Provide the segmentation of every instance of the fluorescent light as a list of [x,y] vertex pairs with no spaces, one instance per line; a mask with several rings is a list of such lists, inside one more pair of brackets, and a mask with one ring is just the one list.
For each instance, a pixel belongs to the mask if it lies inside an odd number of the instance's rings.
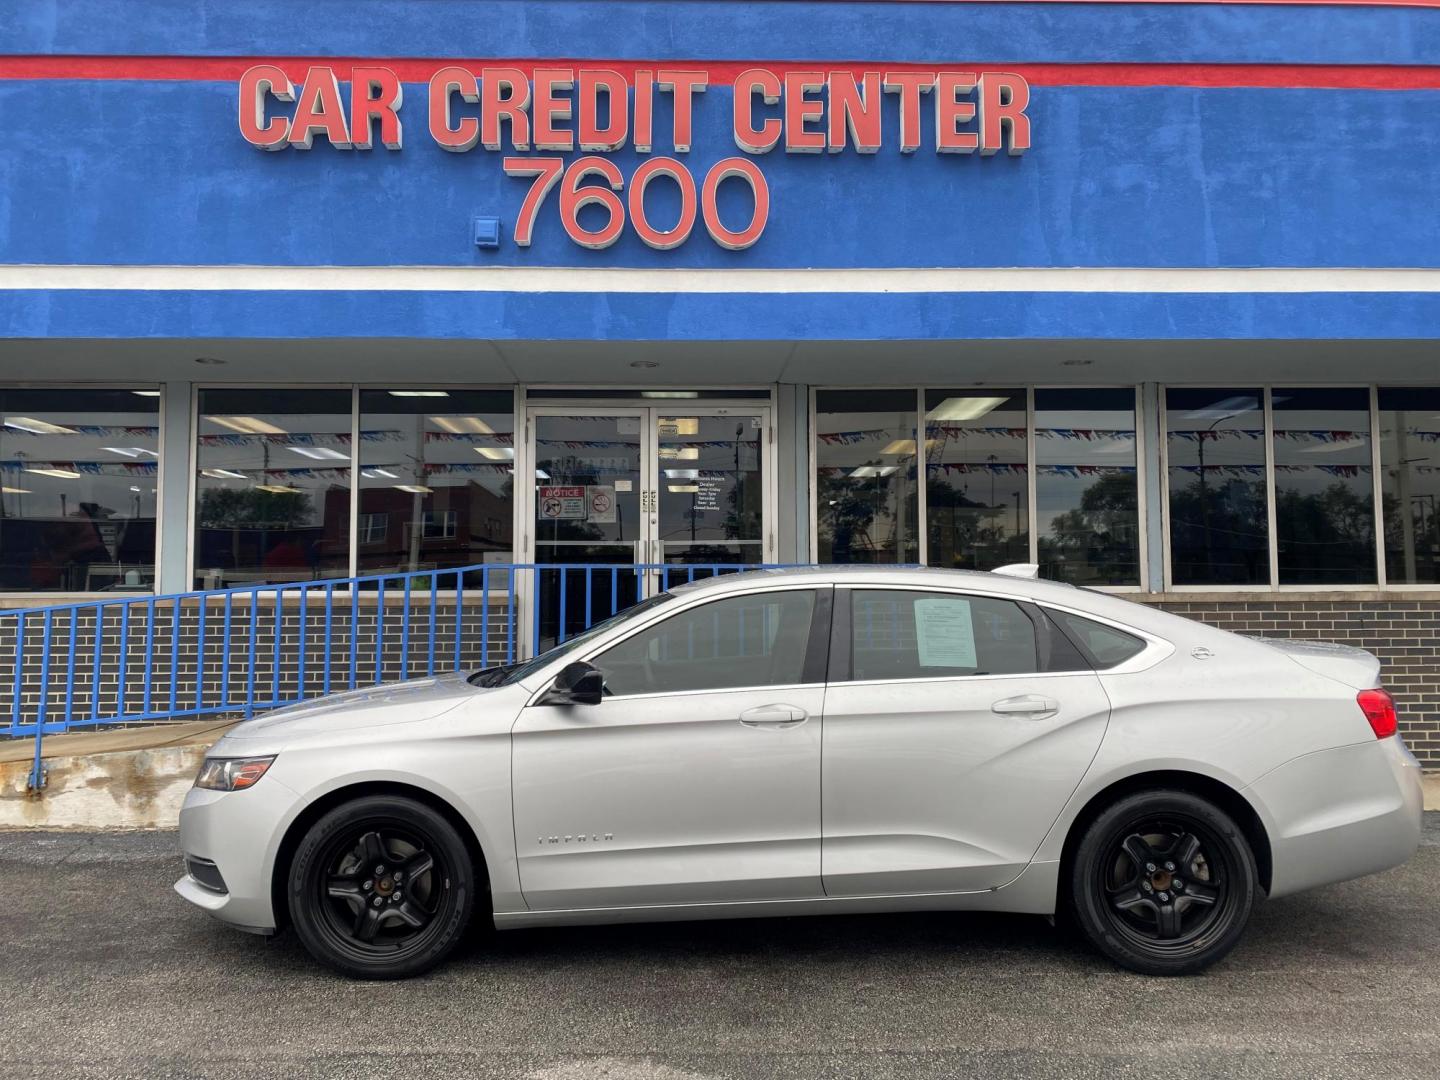
[[927,411],[926,415],[927,419],[939,421],[958,421],[973,420],[983,416],[1006,402],[1009,398],[1003,397],[978,396],[976,397],[947,397],[936,407]]
[[640,396],[644,398],[657,399],[694,399],[699,397],[699,391],[662,390],[658,391],[641,391]]
[[1258,399],[1254,396],[1240,395],[1225,398],[1206,407],[1183,414],[1182,419],[1189,420],[1205,420],[1222,421],[1250,411],[1257,411],[1260,407]]
[[132,393],[137,396],[148,397],[161,397],[161,391],[157,390],[133,390]]
[[77,471],[57,468],[27,467],[24,472],[59,478],[71,479],[80,478],[83,474]]
[[408,493],[415,494],[425,494],[432,493],[433,489],[427,486],[419,485],[398,484],[392,486],[397,490]]
[[288,445],[284,448],[313,460],[340,461],[349,461],[348,455],[339,452],[325,447],[311,447]]
[[1368,441],[1364,439],[1352,439],[1348,440],[1337,440],[1330,442],[1302,448],[1299,452],[1306,453],[1333,453],[1354,450],[1361,450],[1367,448]]
[[374,468],[361,470],[361,477],[374,479],[383,477],[384,478],[396,479],[399,475],[382,468],[376,467]]
[[18,416],[16,417],[6,417],[2,420],[4,426],[39,435],[71,435],[78,434],[76,430],[31,417]]
[[888,476],[898,471],[898,466],[867,466],[859,467],[847,475],[851,478],[868,478]]
[[297,489],[292,486],[263,484],[255,486],[255,490],[264,491],[264,492],[282,494],[299,493]]
[[142,489],[138,486],[133,486],[128,487],[131,492],[140,493]]
[[916,454],[916,440],[910,439],[896,439],[889,444],[879,452],[887,456],[895,455]]
[[390,396],[402,398],[443,398],[449,396],[448,392],[436,390],[392,390],[388,392]]
[[456,434],[495,434],[494,430],[485,422],[477,417],[451,416],[430,416],[429,420],[445,431]]
[[475,452],[490,460],[503,461],[513,460],[515,455],[514,448],[498,447],[474,447]]
[[16,488],[17,487],[0,486],[0,494],[27,494],[31,493],[30,489]]
[[672,493],[698,493],[700,487],[696,484],[672,484],[667,486],[667,490]]
[[218,479],[232,478],[235,479],[248,479],[247,475],[241,472],[217,468],[211,469],[201,469],[201,475],[206,477]]
[[699,448],[695,447],[676,448],[666,447],[659,447],[659,455],[660,459],[683,460],[698,460],[700,453]]
[[665,475],[668,479],[687,480],[691,480],[698,479],[699,469],[681,469],[667,468],[663,470]]
[[540,469],[535,469],[535,475],[537,479],[549,480],[551,477],[549,473]]
[[113,447],[108,446],[99,448],[128,458],[136,458],[142,456],[158,457],[157,452],[139,447]]
[[206,417],[212,422],[244,434],[261,434],[278,435],[289,434],[285,430],[269,423],[250,416],[230,416],[213,415]]

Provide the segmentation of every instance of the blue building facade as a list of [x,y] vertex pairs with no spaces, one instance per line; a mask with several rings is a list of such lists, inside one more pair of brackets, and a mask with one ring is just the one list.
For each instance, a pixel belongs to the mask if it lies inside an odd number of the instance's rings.
[[1114,590],[1240,629],[1344,638],[1379,650],[1412,707],[1412,743],[1440,761],[1440,668],[1425,620],[1440,592],[1440,64],[1440,14],[1425,4],[930,2],[771,0],[314,0],[301,9],[271,0],[36,0],[0,11],[0,413],[0,590],[11,608],[112,591],[155,592],[485,563],[908,562],[974,568],[1034,560],[1048,576]]

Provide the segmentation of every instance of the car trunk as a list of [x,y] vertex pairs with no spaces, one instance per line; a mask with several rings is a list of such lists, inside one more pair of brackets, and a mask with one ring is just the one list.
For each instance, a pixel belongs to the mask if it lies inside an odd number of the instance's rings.
[[1379,687],[1381,665],[1378,658],[1370,652],[1350,646],[1324,642],[1262,638],[1263,643],[1284,653],[1297,663],[1313,672],[1329,677],[1358,690]]

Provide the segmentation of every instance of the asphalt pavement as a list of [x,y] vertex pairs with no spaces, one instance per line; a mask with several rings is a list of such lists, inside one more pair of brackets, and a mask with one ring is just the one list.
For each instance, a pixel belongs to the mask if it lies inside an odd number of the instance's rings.
[[1123,1077],[1209,1078],[1440,1077],[1440,814],[1428,813],[1425,844],[1411,863],[1390,873],[1263,904],[1237,952],[1203,977],[1157,980],[1121,972],[1032,916],[944,915],[797,918],[483,934],[448,966],[420,981],[376,984],[347,981],[314,964],[291,934],[264,940],[221,927],[170,892],[180,870],[173,833],[87,834],[0,833],[0,971],[0,1063],[5,1077],[500,1077],[521,1080],[710,1080],[738,1078]]

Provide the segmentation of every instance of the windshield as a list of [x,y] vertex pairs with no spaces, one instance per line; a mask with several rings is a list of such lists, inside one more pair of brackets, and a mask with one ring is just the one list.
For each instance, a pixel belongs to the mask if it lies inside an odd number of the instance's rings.
[[536,671],[569,654],[620,623],[642,614],[673,598],[673,593],[662,592],[594,624],[585,631],[526,661],[483,669],[471,675],[468,681],[475,686],[490,687],[508,685],[521,681]]

